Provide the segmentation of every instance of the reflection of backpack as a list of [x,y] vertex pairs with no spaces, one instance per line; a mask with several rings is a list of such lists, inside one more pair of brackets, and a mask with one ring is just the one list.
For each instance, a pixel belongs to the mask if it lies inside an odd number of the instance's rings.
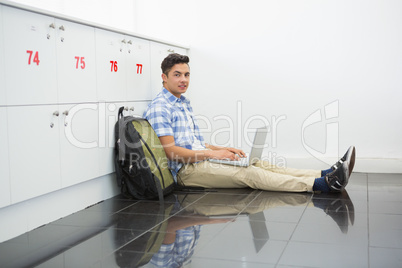
[[[158,202],[147,202],[135,204],[128,209],[126,213],[120,213],[115,224],[115,238],[118,243],[118,247],[122,241],[128,242],[124,246],[115,251],[115,259],[118,266],[123,268],[134,267],[140,267],[150,262],[150,261],[154,254],[158,252],[163,242],[167,231],[168,219],[171,214],[176,212],[174,209],[174,204],[170,200],[163,205]],[[152,214],[147,214],[146,211],[152,211]],[[133,239],[138,231],[139,236]],[[149,230],[149,228],[155,226],[153,229]],[[172,194],[170,197],[175,198]]]
[[123,117],[124,107],[120,107],[118,114],[118,121],[115,126],[115,165],[117,182],[121,189],[121,193],[126,196],[137,199],[153,199],[158,198],[163,201],[163,196],[172,192],[175,185],[174,179],[168,167],[168,161],[164,150],[155,132],[147,120],[130,116]]

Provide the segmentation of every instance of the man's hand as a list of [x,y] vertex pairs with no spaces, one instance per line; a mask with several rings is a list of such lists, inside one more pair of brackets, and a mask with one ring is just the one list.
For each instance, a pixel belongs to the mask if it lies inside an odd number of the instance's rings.
[[245,157],[246,157],[246,155],[243,150],[238,149],[229,147],[228,148],[224,148],[227,150],[234,153],[235,154],[242,158]]
[[206,143],[207,148],[211,149],[211,150],[207,152],[207,154],[208,158],[219,159],[238,160],[243,157],[246,157],[246,154],[242,150],[234,148],[228,147],[222,147],[214,146],[207,144]]

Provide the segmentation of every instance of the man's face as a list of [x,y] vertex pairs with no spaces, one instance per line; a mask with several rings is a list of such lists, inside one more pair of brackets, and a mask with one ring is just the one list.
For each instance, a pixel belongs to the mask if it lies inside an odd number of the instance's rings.
[[186,92],[189,85],[190,77],[190,73],[188,64],[184,63],[180,64],[176,64],[172,67],[167,76],[164,74],[162,74],[162,80],[163,78],[165,88],[176,97],[180,98],[181,94],[182,94]]

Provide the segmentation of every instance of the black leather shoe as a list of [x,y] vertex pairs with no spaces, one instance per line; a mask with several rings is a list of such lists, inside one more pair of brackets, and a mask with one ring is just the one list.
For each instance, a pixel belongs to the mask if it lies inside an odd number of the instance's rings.
[[334,171],[341,166],[343,162],[347,162],[349,171],[349,173],[348,175],[350,176],[353,170],[355,162],[355,159],[356,151],[354,146],[350,146],[349,148],[343,157],[330,168]]
[[346,186],[348,182],[349,178],[349,174],[350,174],[348,165],[347,161],[344,161],[337,169],[330,173],[325,176],[325,179],[329,188],[331,192],[341,192]]

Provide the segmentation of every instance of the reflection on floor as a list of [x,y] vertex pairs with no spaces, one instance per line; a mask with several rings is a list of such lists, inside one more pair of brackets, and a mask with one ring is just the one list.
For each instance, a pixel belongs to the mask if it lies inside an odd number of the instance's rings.
[[352,175],[346,192],[339,194],[286,193],[269,192],[249,189],[222,189],[214,191],[194,193],[178,193],[167,197],[163,205],[156,201],[131,201],[118,196],[0,244],[0,267],[174,267],[382,267],[402,267],[402,174],[369,174],[357,173]]

